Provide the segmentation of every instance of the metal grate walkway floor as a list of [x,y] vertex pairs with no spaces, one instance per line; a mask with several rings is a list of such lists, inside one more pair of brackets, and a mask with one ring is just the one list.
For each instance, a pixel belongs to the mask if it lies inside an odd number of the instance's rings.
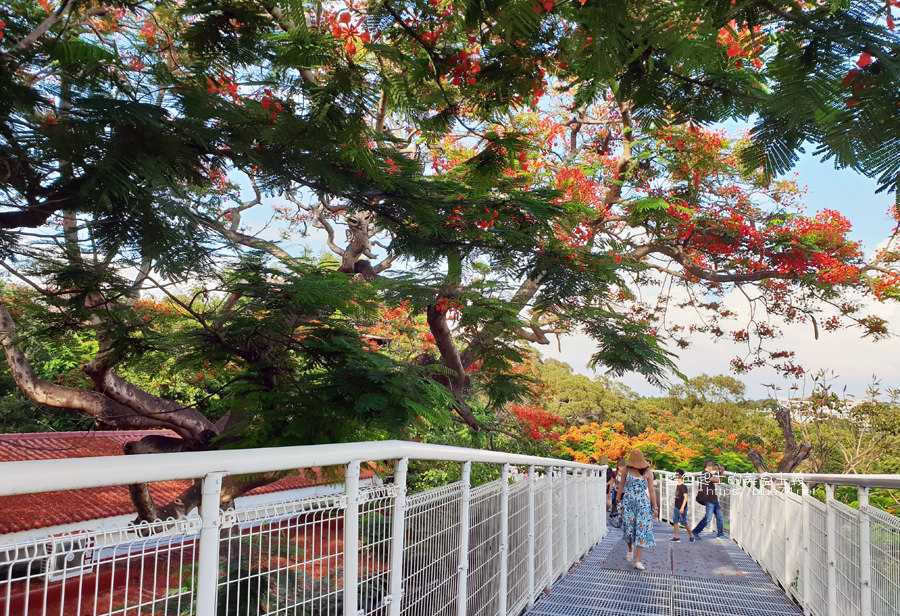
[[790,600],[762,569],[732,541],[712,539],[713,534],[706,533],[703,539],[689,544],[686,532],[681,532],[682,542],[672,544],[673,531],[671,526],[656,522],[655,527],[656,547],[645,550],[643,561],[647,571],[637,571],[625,559],[626,548],[619,529],[615,529],[578,564],[552,586],[549,593],[540,598],[530,616],[790,616],[802,614],[802,610]]

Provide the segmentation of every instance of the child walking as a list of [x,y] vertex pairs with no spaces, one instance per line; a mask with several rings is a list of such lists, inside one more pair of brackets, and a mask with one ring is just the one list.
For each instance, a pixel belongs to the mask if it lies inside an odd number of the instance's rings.
[[691,529],[687,522],[686,512],[687,502],[687,487],[684,483],[683,477],[685,472],[681,468],[676,471],[676,488],[673,517],[674,535],[670,542],[680,542],[679,533],[679,523],[683,525],[689,536],[689,542],[694,542],[695,539]]

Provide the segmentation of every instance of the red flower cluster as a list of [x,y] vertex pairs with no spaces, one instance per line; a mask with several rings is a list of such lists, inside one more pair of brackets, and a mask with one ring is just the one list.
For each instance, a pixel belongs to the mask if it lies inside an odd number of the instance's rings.
[[452,75],[451,82],[455,85],[461,85],[466,83],[473,86],[476,82],[475,75],[481,71],[480,58],[465,50],[461,50],[455,55],[450,57],[448,62],[452,67]]
[[[727,27],[720,28],[718,42],[727,48],[726,55],[731,58],[751,59],[757,70],[762,68],[761,59],[752,56],[759,53],[762,48],[759,44],[760,26],[755,26],[752,30],[744,26],[739,29],[735,20],[731,20]],[[743,64],[741,59],[736,59],[736,65],[741,68]]]
[[459,309],[460,309],[464,306],[453,301],[450,301],[446,298],[440,298],[435,307],[436,311],[440,313],[447,313],[447,316],[452,318],[450,314],[458,314]]
[[268,89],[264,89],[264,95],[260,102],[261,106],[266,110],[271,110],[270,119],[274,122],[278,116],[277,114],[283,109],[282,105],[273,99],[273,92]]
[[221,72],[218,80],[207,76],[208,91],[211,93],[219,93],[224,96],[228,96],[236,103],[240,103],[238,92],[238,87],[233,78],[228,76]]
[[545,410],[540,406],[509,405],[507,408],[516,418],[522,425],[524,434],[528,437],[538,441],[542,441],[550,439],[559,440],[559,435],[551,431],[553,428],[562,424],[562,418]]
[[145,40],[149,46],[155,46],[155,37],[157,30],[155,24],[150,20],[146,20],[143,25],[140,32],[141,35]]
[[352,17],[349,12],[343,12],[335,19],[334,14],[325,19],[332,21],[331,30],[332,35],[337,39],[343,41],[343,48],[346,53],[351,56],[357,53],[357,45],[371,42],[371,35],[363,29],[363,21],[361,18],[355,25],[351,23]]
[[[755,25],[752,30],[744,26],[738,29],[737,22],[733,18],[727,26],[719,30],[719,44],[727,48],[726,54],[731,58],[745,58],[752,61],[757,70],[762,69],[762,63],[758,57],[751,57],[755,54],[759,54],[763,47],[759,45],[760,27]],[[743,66],[743,61],[739,59],[734,62],[739,67]]]

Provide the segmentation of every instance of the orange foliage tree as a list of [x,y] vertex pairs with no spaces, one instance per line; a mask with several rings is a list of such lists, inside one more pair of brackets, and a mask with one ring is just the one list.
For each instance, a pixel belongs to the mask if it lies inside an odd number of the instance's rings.
[[625,456],[633,449],[641,449],[654,468],[664,470],[683,468],[687,470],[700,470],[705,459],[714,459],[734,471],[753,471],[753,466],[744,454],[751,449],[756,449],[765,457],[774,457],[775,453],[766,451],[760,446],[741,441],[738,436],[723,429],[705,430],[695,426],[676,426],[671,414],[664,411],[653,411],[658,427],[649,426],[639,435],[630,436],[625,433],[623,424],[604,422],[571,427],[559,437],[560,451],[579,462],[586,462],[590,456],[599,459],[603,454],[613,461]]

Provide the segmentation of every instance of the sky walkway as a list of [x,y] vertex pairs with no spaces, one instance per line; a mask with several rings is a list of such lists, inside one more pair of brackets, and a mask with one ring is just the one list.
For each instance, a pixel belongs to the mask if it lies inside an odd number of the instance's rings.
[[575,566],[537,601],[532,616],[789,616],[803,614],[801,610],[733,540],[703,539],[694,543],[687,542],[687,533],[681,532],[682,542],[670,543],[674,533],[668,524],[657,522],[655,526],[656,547],[645,550],[643,558],[647,570],[638,572],[625,558],[626,548],[618,529],[613,529],[580,563]]
[[[117,518],[79,524],[77,528],[39,528],[0,536],[0,616],[523,616],[789,616],[900,616],[900,519],[868,504],[870,488],[900,488],[900,475],[730,475],[718,491],[730,540],[670,543],[670,526],[657,522],[657,546],[645,553],[646,571],[636,571],[625,560],[620,530],[607,528],[603,468],[562,460],[398,441],[383,441],[298,447],[123,456],[111,464],[108,457],[0,462],[0,498],[64,490],[85,507],[91,506],[85,489],[134,484],[197,480],[203,494],[201,506],[169,519],[137,524]],[[230,477],[329,467],[335,483],[308,494],[279,493],[264,501],[221,507],[222,484]],[[670,472],[656,472],[663,516],[670,515],[675,485]],[[694,500],[698,483],[689,475],[688,522],[695,525],[704,511]],[[858,500],[851,506],[840,501],[852,493]]]

